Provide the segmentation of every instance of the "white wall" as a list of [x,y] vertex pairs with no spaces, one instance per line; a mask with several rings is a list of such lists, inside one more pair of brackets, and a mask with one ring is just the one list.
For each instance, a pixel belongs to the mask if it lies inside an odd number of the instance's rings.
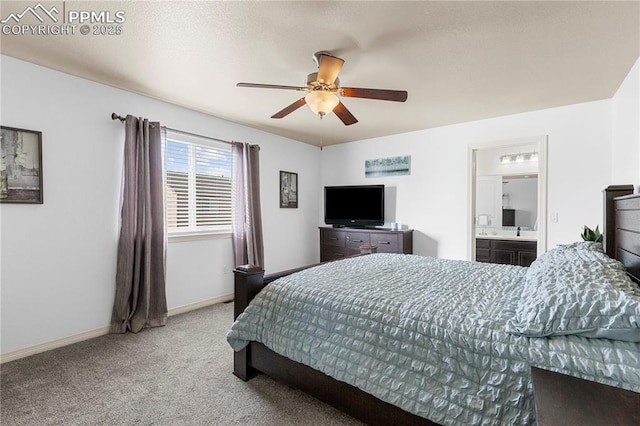
[[[320,150],[315,147],[232,123],[207,115],[6,57],[1,55],[1,125],[43,131],[43,151],[44,205],[0,204],[1,284],[1,354],[103,327],[109,324],[115,289],[114,285],[119,211],[119,197],[124,128],[121,123],[110,119],[111,112],[147,117],[169,127],[224,139],[249,142],[261,145],[260,169],[267,272],[272,272],[315,262],[319,257],[317,222]],[[233,290],[231,239],[227,237],[202,241],[170,242],[167,254],[167,301],[170,309],[230,294]],[[279,170],[298,171],[300,182],[299,209],[280,209],[278,205]]]
[[640,117],[640,58],[639,58],[617,91],[612,102],[613,130],[612,181],[616,184],[634,184],[637,192],[640,185],[640,121],[637,117]]
[[[327,147],[322,152],[322,185],[377,183],[383,183],[397,193],[395,212],[385,220],[401,222],[414,230],[414,253],[448,258],[467,259],[468,205],[467,153],[469,145],[492,141],[548,135],[548,213],[558,213],[558,223],[548,222],[548,247],[577,240],[584,224],[602,224],[602,190],[611,183],[611,100],[599,101],[496,118]],[[411,154],[411,176],[364,179],[364,160]],[[584,166],[592,164],[597,159],[596,166]]]

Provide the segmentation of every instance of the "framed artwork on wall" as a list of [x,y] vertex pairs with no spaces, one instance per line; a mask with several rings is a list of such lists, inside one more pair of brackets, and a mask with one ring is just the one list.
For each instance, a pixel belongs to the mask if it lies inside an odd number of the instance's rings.
[[298,208],[298,174],[296,173],[284,171],[280,171],[280,208]]
[[365,160],[365,178],[376,177],[382,177],[402,175],[410,175],[410,155],[406,155],[404,156],[390,157],[386,158],[369,160]]
[[43,204],[42,152],[42,132],[37,131],[0,126],[0,203],[20,203]]

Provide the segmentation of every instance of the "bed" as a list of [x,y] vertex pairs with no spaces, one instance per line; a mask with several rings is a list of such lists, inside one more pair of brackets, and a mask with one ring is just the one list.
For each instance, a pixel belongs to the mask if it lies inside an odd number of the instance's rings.
[[226,339],[234,349],[234,374],[245,380],[261,372],[299,388],[370,424],[531,424],[535,422],[531,367],[539,367],[640,392],[640,194],[618,197],[607,202],[607,233],[615,233],[616,239],[607,240],[608,257],[597,243],[574,243],[548,251],[529,268],[393,254],[372,254],[266,276],[259,268],[243,267],[236,269],[235,322]]

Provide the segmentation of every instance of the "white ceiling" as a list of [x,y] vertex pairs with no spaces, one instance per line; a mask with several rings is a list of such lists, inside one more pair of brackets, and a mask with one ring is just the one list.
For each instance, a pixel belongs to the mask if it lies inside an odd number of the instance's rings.
[[[451,1],[397,2],[327,2],[323,1],[279,2],[218,1],[42,2],[47,8],[57,4],[58,10],[124,11],[126,16],[121,35],[102,36],[77,34],[65,36],[1,35],[0,50],[3,54],[197,110],[238,123],[316,145],[326,145],[412,131],[480,119],[612,97],[640,54],[640,1],[526,2]],[[303,95],[294,91],[235,87],[237,82],[247,82],[303,86],[307,74],[317,70],[311,54],[322,49],[346,60],[340,76],[342,86],[405,90],[409,92],[407,103],[350,98],[340,99],[360,122],[347,128],[332,114],[321,120],[305,106],[278,121],[269,117]],[[1,1],[1,19],[38,3]],[[120,114],[146,115],[144,111],[115,111]]]

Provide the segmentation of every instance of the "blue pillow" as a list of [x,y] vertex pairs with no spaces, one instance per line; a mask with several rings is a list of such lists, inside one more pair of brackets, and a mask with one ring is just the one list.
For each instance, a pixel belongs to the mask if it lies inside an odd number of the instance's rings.
[[515,316],[507,322],[506,331],[512,334],[534,337],[556,336],[573,334],[591,338],[604,338],[634,342],[640,342],[640,288],[631,280],[622,264],[606,255],[599,243],[581,242],[558,247],[538,257],[532,264],[526,274],[523,291],[515,310]]

